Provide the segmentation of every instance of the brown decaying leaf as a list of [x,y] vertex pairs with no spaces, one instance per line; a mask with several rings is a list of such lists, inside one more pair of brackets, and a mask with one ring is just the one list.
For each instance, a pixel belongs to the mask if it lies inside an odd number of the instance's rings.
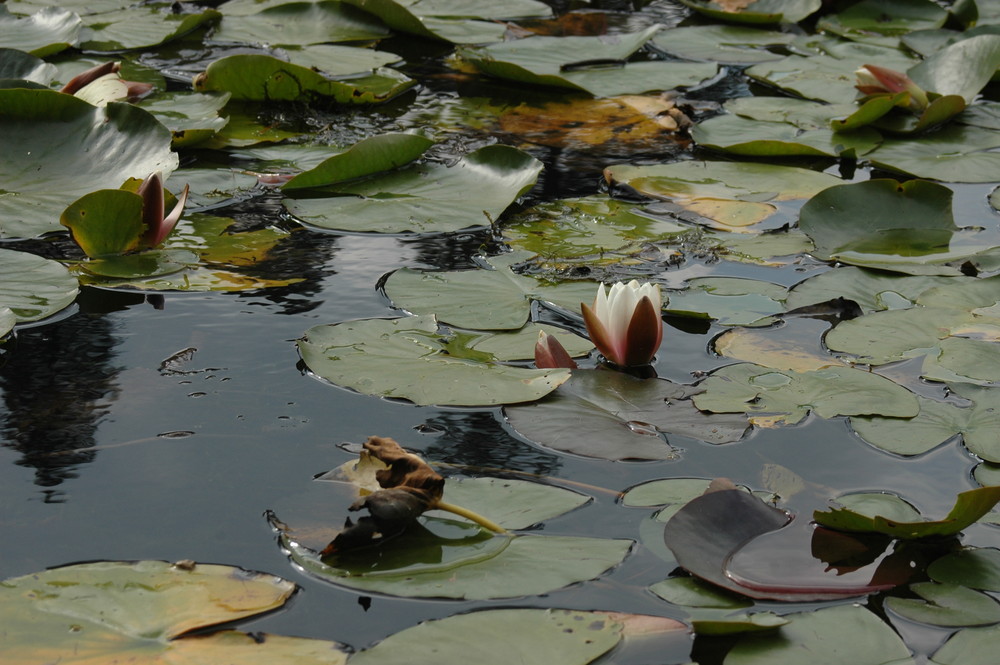
[[375,477],[382,489],[360,498],[349,507],[351,511],[367,509],[369,514],[360,518],[355,522],[348,518],[344,529],[322,550],[321,555],[326,556],[377,544],[401,532],[421,514],[437,503],[443,495],[444,479],[418,456],[407,452],[393,438],[372,436],[362,445],[367,453],[388,466],[375,472]]

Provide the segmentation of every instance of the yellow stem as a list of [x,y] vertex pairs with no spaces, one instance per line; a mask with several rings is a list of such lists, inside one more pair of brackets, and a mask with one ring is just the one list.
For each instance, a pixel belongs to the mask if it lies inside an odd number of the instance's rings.
[[459,506],[441,501],[438,501],[429,506],[430,509],[437,509],[453,513],[469,520],[495,533],[503,534],[508,533],[504,528],[488,519],[472,511]]

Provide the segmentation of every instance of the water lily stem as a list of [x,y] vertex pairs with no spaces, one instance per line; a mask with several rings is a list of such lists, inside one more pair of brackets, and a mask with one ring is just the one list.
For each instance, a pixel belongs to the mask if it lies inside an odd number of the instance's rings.
[[508,533],[504,528],[492,521],[472,511],[456,505],[441,501],[437,501],[429,508],[450,512],[465,518],[495,533],[503,534]]

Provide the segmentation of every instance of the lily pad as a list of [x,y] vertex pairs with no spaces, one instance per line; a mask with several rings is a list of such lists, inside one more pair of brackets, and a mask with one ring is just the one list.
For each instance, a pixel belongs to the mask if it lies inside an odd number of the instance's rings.
[[58,74],[57,68],[41,59],[20,50],[9,48],[0,48],[0,81],[10,81],[11,85],[4,84],[3,87],[28,87],[22,82],[32,82],[47,88],[52,81],[57,78]]
[[921,598],[919,599],[892,597],[886,599],[886,607],[896,613],[913,621],[940,626],[976,626],[1000,623],[1000,603],[984,593],[958,585],[929,582],[911,584],[910,590]]
[[783,301],[787,289],[774,283],[740,278],[718,277],[707,277],[690,279],[684,291],[670,294],[670,303],[666,310],[670,314],[682,316],[701,313],[723,325],[767,325],[773,322],[771,315],[784,311]]
[[172,145],[176,148],[189,148],[208,140],[225,126],[229,120],[218,115],[230,98],[229,93],[214,93],[210,94],[179,92],[168,92],[141,101],[137,105],[152,114],[172,132]]
[[700,385],[705,391],[694,395],[694,403],[700,409],[720,413],[740,412],[750,414],[752,421],[763,417],[765,422],[791,424],[799,422],[811,411],[824,418],[831,418],[838,415],[858,415],[873,414],[907,417],[915,416],[919,409],[915,395],[892,381],[876,374],[846,367],[833,367],[803,372],[771,369],[750,363],[739,363],[716,370]]
[[995,651],[1000,642],[1000,627],[994,626],[986,628],[968,628],[955,632],[942,647],[935,652],[930,662],[935,665],[991,665],[995,657]]
[[348,657],[337,644],[325,641],[264,635],[255,636],[230,630],[190,637],[192,631],[243,619],[281,607],[295,590],[295,585],[281,578],[220,565],[142,561],[138,562],[97,562],[52,569],[4,581],[0,588],[5,626],[11,631],[0,648],[0,657],[7,662],[34,662],[89,659],[94,662],[168,660],[182,665],[217,661],[222,658],[279,665],[304,664],[344,665]]
[[995,548],[967,548],[946,555],[934,561],[928,568],[928,577],[937,582],[996,592],[1000,591],[1000,551]]
[[891,627],[867,609],[858,605],[843,605],[784,616],[790,622],[772,635],[752,635],[741,638],[725,657],[724,665],[801,665],[804,661],[816,665],[884,665],[897,662],[906,663],[911,653],[902,640]]
[[[713,416],[700,412],[689,400],[693,388],[660,379],[637,379],[620,372],[605,370],[573,370],[571,380],[564,384],[548,399],[531,405],[507,407],[503,413],[513,429],[522,436],[541,445],[584,456],[618,460],[654,460],[673,459],[678,455],[663,439],[663,434],[678,434],[718,444],[740,440],[749,426],[743,417]],[[568,431],[575,433],[571,437],[565,436]]]
[[12,15],[5,5],[0,8],[0,48],[20,50],[41,58],[57,53],[78,44],[83,23],[77,13],[66,9],[55,7],[46,7],[31,15],[25,17]]
[[549,284],[537,278],[514,272],[513,267],[529,259],[531,255],[522,251],[484,259],[490,269],[432,272],[403,268],[389,275],[383,287],[394,306],[416,314],[433,314],[442,322],[462,328],[481,330],[518,330],[528,321],[533,300],[549,302],[571,311],[579,311],[580,302],[592,302],[597,292],[597,284],[590,282],[568,282]]
[[988,150],[1000,146],[1000,132],[980,127],[955,124],[950,124],[938,130],[924,134],[917,140],[907,138],[899,139],[887,139],[875,150],[866,156],[873,166],[918,177],[939,180],[945,182],[974,183],[985,183],[1000,180],[1000,154]]
[[975,278],[961,276],[955,277],[933,276],[908,276],[877,271],[851,266],[843,266],[806,279],[790,289],[786,301],[786,307],[790,310],[813,305],[841,297],[858,304],[865,313],[894,309],[904,309],[913,306],[920,295],[933,288],[953,284],[960,291],[977,282]]
[[181,37],[199,28],[219,22],[221,14],[211,8],[197,13],[175,13],[168,5],[135,7],[97,14],[87,14],[84,22],[86,27],[81,36],[80,49],[103,52],[150,48]]
[[494,20],[524,17],[544,17],[551,15],[551,9],[542,3],[531,0],[520,0],[498,3],[487,0],[463,0],[459,2],[415,2],[411,0],[346,0],[346,2],[376,16],[392,29],[426,38],[462,44],[501,41],[506,30],[503,23]]
[[[385,25],[368,14],[339,1],[324,1],[320,2],[286,2],[278,5],[265,7],[256,2],[257,10],[252,13],[239,9],[240,3],[228,2],[218,8],[225,18],[211,34],[212,41],[265,44],[276,46],[303,46],[323,43],[377,40],[388,36],[389,32]],[[389,55],[388,61],[373,66],[380,66],[398,59]]]
[[715,588],[690,577],[674,577],[650,586],[650,591],[666,601],[676,605],[699,608],[738,609],[752,606],[752,601],[738,595]]
[[445,354],[447,335],[438,332],[437,320],[431,315],[391,320],[374,319],[312,327],[297,344],[306,365],[319,376],[332,382],[367,394],[407,399],[417,404],[462,405],[484,406],[535,400],[552,391],[569,377],[568,370],[534,370],[452,358]]
[[387,133],[370,137],[359,142],[343,151],[329,157],[306,171],[295,176],[282,186],[282,190],[290,190],[331,185],[373,174],[397,168],[418,158],[433,144],[431,140],[417,134],[399,133]]
[[[239,54],[224,57],[211,63],[204,72],[195,77],[193,85],[197,92],[229,92],[234,100],[265,101],[308,101],[320,98],[328,98],[340,103],[351,104],[372,104],[388,101],[412,87],[415,82],[397,71],[380,67],[362,75],[329,74],[314,68],[311,57],[305,56],[307,64],[282,60],[272,56],[259,54]],[[291,51],[290,55],[294,60],[302,59],[300,52]],[[312,49],[322,48],[313,45]]]
[[[424,164],[370,177],[354,183],[337,185],[333,189],[338,196],[332,198],[288,199],[283,202],[289,212],[304,223],[321,228],[344,231],[392,233],[417,232],[451,232],[488,224],[499,217],[510,204],[533,186],[542,168],[542,163],[524,152],[508,146],[492,145],[473,151],[451,166]],[[477,191],[477,197],[469,197],[469,191]]]
[[342,555],[332,560],[320,560],[316,553],[283,534],[282,540],[293,562],[311,574],[335,584],[368,593],[372,592],[407,597],[479,600],[532,596],[595,578],[622,561],[632,547],[632,541],[545,535],[506,535],[488,536],[478,527],[450,520],[429,517],[423,519],[423,527],[410,529],[379,547],[380,556],[376,562],[362,552],[350,556],[350,561]]
[[987,35],[983,34],[956,42],[935,53],[908,71],[910,78],[924,89],[943,95],[956,95],[962,97],[967,103],[971,103],[975,97],[990,80],[1000,66],[1000,35]]
[[6,89],[0,91],[0,151],[5,157],[0,163],[3,186],[0,195],[0,238],[32,237],[60,229],[59,216],[70,203],[84,194],[98,189],[118,187],[130,177],[142,179],[158,170],[167,176],[177,166],[177,155],[170,151],[170,133],[150,114],[131,105],[114,103],[98,108],[74,97],[51,90]]
[[[40,320],[69,306],[75,299],[78,292],[77,281],[61,263],[24,252],[0,249],[0,306],[6,310],[5,320],[12,326],[17,322],[26,322]],[[14,322],[9,321],[13,316]]]
[[863,41],[872,34],[889,35],[901,35],[912,31],[934,29],[942,27],[948,17],[948,12],[929,0],[862,0],[835,14],[825,16],[817,22],[817,29],[831,32],[852,39]]
[[758,224],[779,211],[781,202],[805,199],[826,188],[841,182],[838,178],[826,174],[799,168],[755,163],[682,161],[668,164],[645,166],[618,164],[605,168],[604,177],[611,184],[626,185],[644,195],[669,201],[708,220],[714,226],[730,230],[741,229]]
[[588,339],[554,326],[530,322],[517,331],[492,333],[456,333],[456,340],[461,343],[449,346],[449,353],[462,357],[463,349],[467,349],[469,358],[485,353],[500,362],[526,361],[534,359],[534,348],[541,331],[556,338],[571,357],[580,357],[588,355],[594,348],[593,343]]
[[920,412],[916,417],[908,419],[888,418],[851,418],[851,426],[863,439],[880,448],[900,455],[916,455],[928,451],[960,434],[967,449],[985,460],[1000,462],[1000,446],[995,435],[1000,427],[1000,399],[994,389],[967,384],[949,384],[950,391],[959,397],[971,400],[971,405],[963,408],[955,405],[919,397]]
[[956,535],[991,510],[1000,499],[1000,486],[976,488],[959,493],[954,506],[946,517],[936,521],[920,519],[920,515],[913,506],[892,494],[882,493],[867,493],[849,494],[837,499],[839,506],[827,511],[814,511],[813,518],[818,524],[837,530],[866,533],[880,533],[901,539],[913,539]]
[[683,624],[669,619],[619,613],[587,612],[553,609],[498,609],[455,615],[443,619],[428,621],[389,637],[373,647],[352,656],[353,665],[408,665],[414,662],[436,662],[445,663],[474,662],[484,665],[507,665],[514,662],[530,665],[587,665],[623,642],[627,644],[629,636],[686,630]]
[[821,319],[810,317],[787,317],[777,326],[761,329],[739,327],[728,330],[713,340],[714,352],[724,357],[750,362],[780,370],[791,370],[797,372],[806,372],[844,364],[840,359],[831,355],[822,345],[821,338],[830,325]]
[[792,34],[731,25],[702,25],[680,27],[662,31],[653,39],[652,44],[656,47],[678,57],[690,60],[702,60],[734,65],[744,65],[783,59],[783,55],[770,51],[767,47],[781,47],[789,44],[795,39]]
[[[458,51],[459,58],[483,73],[500,78],[534,85],[575,89],[600,97],[665,90],[697,84],[714,76],[718,70],[714,64],[653,61],[626,63],[627,59],[656,33],[660,26],[652,26],[642,31],[617,35],[552,37],[536,36],[474,48],[463,48]],[[594,66],[595,60],[605,64]]]
[[802,20],[818,10],[821,5],[820,0],[740,0],[735,2],[726,0],[678,0],[683,4],[700,13],[719,20],[751,24],[794,23]]

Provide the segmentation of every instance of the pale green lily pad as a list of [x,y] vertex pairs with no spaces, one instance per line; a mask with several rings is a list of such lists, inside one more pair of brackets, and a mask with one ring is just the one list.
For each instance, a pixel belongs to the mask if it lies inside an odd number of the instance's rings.
[[705,493],[709,488],[712,481],[708,479],[698,478],[668,478],[645,482],[628,489],[623,495],[622,504],[626,506],[645,507],[660,507],[655,516],[655,520],[660,523],[665,523],[687,503]]
[[141,101],[136,104],[152,114],[171,131],[173,146],[177,148],[188,148],[208,140],[227,124],[228,118],[220,117],[219,113],[229,100],[229,93],[210,93],[166,92]]
[[770,612],[758,612],[747,614],[738,614],[716,618],[691,618],[692,628],[696,635],[730,635],[752,633],[770,632],[790,623],[788,619]]
[[13,329],[17,322],[17,316],[7,306],[0,306],[0,340],[6,337]]
[[780,371],[749,363],[740,363],[719,368],[700,385],[705,391],[694,396],[694,403],[700,409],[720,413],[746,412],[752,416],[767,416],[769,420],[791,424],[799,422],[811,411],[824,418],[831,418],[838,415],[859,415],[874,414],[901,417],[911,417],[917,414],[919,407],[914,394],[890,380],[876,374],[846,367],[831,367],[806,372]]
[[750,635],[741,638],[725,657],[724,665],[816,665],[884,665],[897,662],[906,663],[910,656],[910,651],[891,627],[870,611],[859,605],[843,605],[785,616],[789,623],[783,626],[773,635]]
[[184,168],[175,171],[165,183],[165,187],[171,191],[181,191],[185,185],[190,187],[188,202],[189,208],[221,204],[226,201],[237,201],[250,198],[256,194],[252,191],[258,186],[258,179],[256,175],[228,168]]
[[917,30],[939,29],[948,17],[948,12],[930,0],[863,0],[838,13],[822,17],[817,23],[817,29],[830,32],[852,39],[864,41],[873,34],[893,36],[900,35]]
[[923,582],[910,585],[909,589],[922,599],[891,597],[886,599],[886,607],[896,613],[910,620],[938,626],[979,626],[1000,623],[1000,603],[988,595],[959,585],[930,582]]
[[752,606],[753,602],[748,599],[726,591],[691,577],[673,577],[650,586],[649,590],[664,600],[675,605],[698,608],[736,609]]
[[[660,26],[652,26],[640,32],[596,37],[577,36],[561,37],[536,36],[475,48],[465,48],[458,51],[459,58],[486,75],[528,84],[580,90],[599,97],[664,90],[695,85],[716,75],[717,68],[714,64],[653,61],[630,63],[624,62],[657,32]],[[588,66],[595,60],[618,63],[614,65]]]
[[716,255],[725,260],[769,266],[786,265],[797,259],[798,255],[809,252],[815,247],[808,237],[796,229],[784,229],[755,234],[715,232],[706,236],[706,240],[715,248]]
[[918,139],[887,139],[875,150],[866,156],[873,166],[914,176],[947,182],[970,183],[985,183],[1000,180],[1000,153],[988,151],[1000,146],[1000,131],[965,125],[951,124],[941,129],[924,134]]
[[987,591],[1000,592],[1000,551],[995,548],[966,548],[946,555],[934,561],[927,569],[928,577],[937,582],[962,586]]
[[732,25],[703,25],[679,27],[660,32],[652,41],[654,46],[678,57],[690,60],[702,60],[727,64],[742,65],[783,59],[783,55],[769,51],[766,47],[775,47],[789,45],[795,39],[793,34]]
[[57,262],[24,252],[0,249],[0,306],[7,310],[5,320],[9,321],[12,315],[18,322],[36,321],[51,315],[70,305],[75,299],[78,292],[77,281],[64,266]]
[[[489,517],[493,521],[507,529],[514,530],[526,529],[581,507],[590,502],[591,497],[566,489],[522,480],[481,477],[471,478],[447,478],[443,500]],[[449,513],[434,510],[424,513],[429,517],[454,517]]]
[[959,493],[949,514],[940,520],[925,520],[912,505],[895,495],[887,493],[864,493],[848,494],[838,498],[829,511],[814,511],[813,519],[816,523],[829,528],[851,532],[884,534],[899,539],[911,539],[954,536],[987,514],[1000,499],[1000,486],[976,488]]
[[[286,2],[278,5],[266,6],[262,3],[254,2],[258,11],[243,13],[234,2],[225,3],[218,8],[225,18],[209,37],[214,41],[264,44],[275,46],[303,46],[323,43],[376,40],[386,38],[390,34],[385,25],[368,14],[341,2],[324,1],[320,2]],[[399,59],[389,54],[382,54],[383,60],[367,68],[382,66]]]
[[851,423],[856,432],[869,443],[898,454],[910,455],[925,452],[960,434],[966,447],[977,456],[989,461],[1000,462],[1000,445],[995,434],[1000,428],[1000,399],[995,389],[968,384],[949,384],[950,391],[957,396],[972,401],[971,405],[963,408],[950,404],[919,398],[921,411],[916,417],[908,420],[872,418],[861,419],[852,418]]
[[45,57],[77,45],[83,24],[78,13],[63,8],[46,7],[26,17],[12,15],[5,4],[0,9],[0,47],[23,51],[38,57]]
[[911,79],[918,85],[927,90],[943,95],[956,95],[962,97],[967,103],[971,103],[975,97],[990,80],[1000,66],[1000,35],[984,34],[959,41],[946,47],[930,56],[907,72]]
[[174,13],[168,5],[133,7],[116,11],[85,15],[85,28],[80,37],[80,48],[90,51],[111,51],[134,50],[152,47],[181,37],[199,28],[218,22],[222,14],[209,8],[199,13]]
[[[363,179],[357,182],[334,186],[333,190],[338,196],[330,198],[288,199],[283,202],[289,212],[304,223],[321,228],[343,231],[393,233],[449,232],[486,225],[498,218],[509,205],[533,186],[542,168],[542,163],[521,150],[507,146],[491,145],[473,151],[451,166],[423,164]],[[468,196],[474,190],[477,196]]]
[[506,362],[532,360],[534,356],[534,347],[542,330],[558,340],[572,358],[585,356],[594,349],[593,343],[588,339],[551,325],[530,322],[521,329],[514,332],[488,333],[462,333],[458,335],[464,337],[462,346],[474,352],[488,354],[497,361]]
[[185,665],[226,660],[277,665],[345,665],[348,656],[336,642],[244,633],[228,630],[194,636],[187,633],[267,612],[282,606],[295,590],[295,584],[281,578],[222,565],[142,561],[138,562],[96,562],[57,568],[2,581],[0,595],[4,625],[11,631],[0,647],[0,657],[5,662],[144,662],[163,661]]
[[309,573],[337,585],[369,593],[373,592],[405,597],[477,600],[512,598],[550,592],[568,585],[594,579],[621,562],[631,549],[633,541],[623,540],[543,535],[488,535],[477,526],[452,520],[428,517],[421,519],[421,526],[413,527],[381,546],[379,560],[373,563],[368,556],[354,555],[349,560],[343,555],[336,559],[320,560],[316,552],[301,545],[287,534],[281,536],[293,562]]
[[876,148],[881,141],[881,135],[873,129],[865,127],[849,132],[836,132],[827,128],[803,129],[791,123],[760,121],[734,115],[720,115],[698,123],[692,130],[692,137],[698,145],[738,155],[772,157],[783,156],[818,156],[835,157],[864,155]]
[[648,632],[685,631],[683,624],[666,619],[618,613],[588,612],[554,609],[498,609],[455,615],[442,619],[427,621],[389,637],[369,649],[353,655],[350,659],[354,665],[411,665],[415,662],[458,663],[473,662],[479,665],[585,665],[593,662],[623,642],[627,644],[631,633],[642,635]]
[[710,0],[678,0],[683,4],[706,16],[720,20],[751,24],[795,23],[807,17],[818,10],[821,5],[820,0],[755,0],[747,3],[739,9],[734,11],[723,4],[719,4]]
[[[609,370],[582,370],[573,370],[571,378],[546,400],[529,405],[505,407],[504,414],[511,427],[524,438],[543,446],[588,457],[617,460],[654,460],[675,459],[678,453],[664,441],[663,434],[677,434],[717,444],[738,441],[745,433],[749,425],[742,416],[715,416],[701,412],[690,402],[690,395],[697,389],[660,379],[637,379],[623,373]],[[574,436],[565,436],[571,430]]]
[[815,276],[801,282],[790,289],[786,301],[786,306],[790,310],[817,304],[842,297],[858,304],[865,313],[894,309],[903,309],[913,306],[921,294],[937,287],[954,284],[959,292],[977,282],[975,278],[960,276],[953,277],[935,276],[908,276],[874,271],[852,266],[844,266]]
[[[264,101],[308,101],[315,98],[329,98],[340,103],[357,104],[373,104],[387,101],[411,88],[416,82],[399,72],[386,68],[377,68],[364,75],[328,74],[313,68],[311,56],[300,51],[290,51],[289,55],[294,61],[288,62],[269,55],[255,54],[242,54],[226,56],[211,63],[204,72],[196,76],[193,84],[196,91],[204,92],[221,91],[231,93],[234,100]],[[309,48],[323,50],[323,44]],[[304,60],[309,64],[298,64],[299,59]],[[328,62],[335,67],[336,59]]]
[[223,109],[222,114],[227,120],[227,124],[204,144],[198,147],[214,148],[241,147],[252,146],[263,143],[273,143],[301,136],[305,132],[260,120],[258,115],[259,111],[256,104],[236,102],[231,102]]
[[983,628],[968,628],[955,632],[942,647],[935,652],[930,662],[934,665],[993,665],[996,658],[996,651],[1000,644],[1000,626],[994,626]]
[[511,217],[504,225],[502,232],[505,241],[514,248],[532,253],[550,262],[580,261],[590,264],[620,261],[640,251],[645,244],[669,239],[689,231],[689,227],[669,220],[641,214],[641,206],[597,195],[546,202]]
[[670,201],[687,211],[700,215],[712,225],[730,230],[741,229],[759,224],[779,211],[781,202],[805,199],[826,188],[843,182],[834,176],[799,168],[757,163],[683,161],[666,164],[645,166],[618,164],[607,167],[604,172],[605,178],[609,183],[627,186],[646,196]]
[[426,38],[464,44],[493,42],[502,40],[507,29],[502,22],[495,19],[542,17],[551,16],[551,10],[548,6],[534,0],[514,0],[510,2],[498,3],[487,0],[469,0],[442,2],[403,0],[346,0],[347,4],[353,5],[380,18],[384,23],[394,30]]
[[534,370],[452,358],[444,353],[449,336],[439,332],[435,317],[430,315],[391,320],[373,319],[312,327],[297,344],[304,361],[315,374],[331,382],[366,394],[407,399],[417,404],[484,406],[535,400],[547,394],[570,377],[567,370]]
[[783,302],[787,289],[774,283],[740,278],[718,277],[705,277],[688,280],[685,291],[670,294],[670,302],[665,311],[678,316],[703,315],[716,321],[721,325],[768,325],[775,320],[770,316],[783,312],[785,308]]
[[850,42],[836,44],[823,46],[824,55],[809,56],[791,55],[781,61],[762,63],[750,67],[746,73],[751,77],[799,96],[835,104],[843,104],[853,100],[857,93],[855,88],[856,78],[854,72],[864,64],[877,63],[882,67],[904,72],[919,61],[898,49],[875,45]]
[[[23,51],[11,48],[0,48],[0,81],[21,82],[32,82],[47,87],[58,75],[58,69],[53,65]],[[27,87],[23,85],[5,85],[3,87]]]
[[290,190],[331,185],[397,168],[415,160],[427,150],[433,143],[430,139],[414,134],[395,132],[369,137],[338,153],[330,156],[318,164],[295,176],[281,187],[284,191]]
[[48,90],[0,89],[0,139],[0,174],[3,184],[0,194],[0,238],[32,237],[62,229],[57,220],[67,205],[84,194],[97,189],[118,187],[130,177],[143,179],[156,170],[168,175],[177,166],[177,155],[170,151],[170,133],[150,114],[131,105],[114,103],[99,109],[75,97]]
[[930,256],[947,252],[953,232],[957,230],[952,213],[952,190],[936,183],[916,180],[900,183],[890,179],[879,179],[856,183],[839,185],[825,190],[808,201],[800,211],[799,226],[816,244],[815,256],[824,260],[844,260],[850,263],[855,255],[901,257],[900,261],[918,262]]
[[534,277],[514,272],[513,267],[530,259],[530,254],[522,251],[485,259],[490,269],[432,272],[403,268],[392,273],[385,282],[384,289],[394,306],[418,314],[434,314],[442,322],[462,328],[481,330],[519,330],[529,319],[532,301],[550,302],[573,312],[579,311],[581,302],[591,303],[597,292],[598,284],[591,282],[565,282],[553,284]]

